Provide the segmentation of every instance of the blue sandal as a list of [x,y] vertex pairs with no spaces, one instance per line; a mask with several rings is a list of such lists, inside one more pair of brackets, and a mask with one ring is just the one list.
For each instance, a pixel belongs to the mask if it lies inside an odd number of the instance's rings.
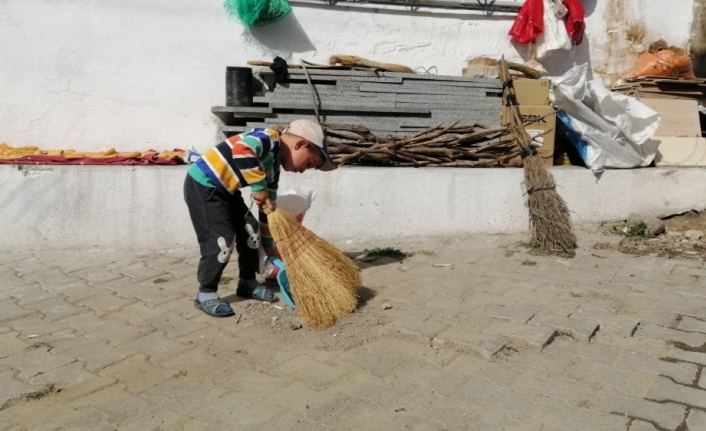
[[194,306],[202,311],[207,314],[214,317],[227,317],[234,316],[235,312],[227,301],[221,298],[215,299],[207,300],[203,302],[199,302],[198,300],[194,300]]
[[253,299],[269,302],[274,302],[276,298],[273,292],[261,284],[259,284],[254,288],[249,287],[245,281],[241,279],[238,284],[236,291],[236,295],[242,298]]

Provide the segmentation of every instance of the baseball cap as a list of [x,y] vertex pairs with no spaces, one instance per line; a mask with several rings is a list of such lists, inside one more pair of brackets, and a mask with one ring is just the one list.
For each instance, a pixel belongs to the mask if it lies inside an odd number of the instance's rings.
[[299,119],[290,123],[289,127],[282,132],[295,135],[305,139],[320,149],[324,157],[324,162],[318,169],[322,171],[331,171],[336,169],[337,167],[329,156],[324,132],[321,126],[317,123],[313,121],[305,119]]

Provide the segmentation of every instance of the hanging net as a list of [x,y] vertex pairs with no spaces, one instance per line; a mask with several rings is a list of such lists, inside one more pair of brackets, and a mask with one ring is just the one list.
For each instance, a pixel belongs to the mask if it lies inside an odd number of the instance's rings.
[[292,10],[287,0],[224,0],[224,6],[229,15],[237,17],[243,24],[249,27],[255,27],[270,24],[278,21],[287,16]]

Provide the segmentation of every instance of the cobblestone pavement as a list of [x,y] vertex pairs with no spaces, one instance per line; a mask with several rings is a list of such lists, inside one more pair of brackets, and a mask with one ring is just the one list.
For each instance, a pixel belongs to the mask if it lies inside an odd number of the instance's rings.
[[[591,248],[598,241],[615,241],[583,230],[578,256],[571,260],[531,255],[517,244],[521,236],[482,236],[452,240],[420,240],[344,246],[352,252],[372,247],[394,246],[415,254],[400,263],[384,259],[366,265],[360,310],[326,330],[299,329],[294,311],[252,301],[236,302],[236,318],[212,319],[192,307],[198,256],[193,249],[149,252],[45,252],[0,254],[0,430],[488,430],[630,430],[706,430],[706,378],[701,374],[706,361],[706,269],[701,262],[636,257]],[[223,284],[223,294],[233,294],[234,283]]]

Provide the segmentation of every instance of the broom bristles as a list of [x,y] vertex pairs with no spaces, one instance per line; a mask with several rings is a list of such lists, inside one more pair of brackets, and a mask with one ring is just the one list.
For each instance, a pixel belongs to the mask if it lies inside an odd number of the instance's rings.
[[357,291],[360,284],[360,274],[356,265],[339,250],[304,227],[292,216],[281,208],[268,214],[268,222],[271,233],[277,243],[278,250],[285,264],[293,296],[298,309],[307,325],[328,327],[334,324],[336,319],[350,314],[357,306]]

